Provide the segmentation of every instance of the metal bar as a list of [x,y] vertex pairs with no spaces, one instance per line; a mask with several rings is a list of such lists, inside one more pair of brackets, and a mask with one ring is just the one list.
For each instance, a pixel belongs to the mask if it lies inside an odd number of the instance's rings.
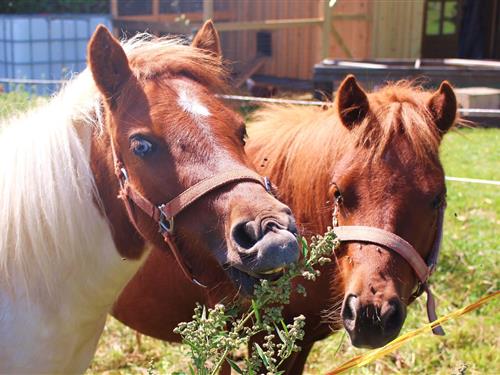
[[500,63],[499,61],[477,60],[469,59],[449,58],[445,58],[447,59],[443,59],[443,63],[447,65],[469,66],[472,67],[474,66],[479,67],[485,67],[500,68]]

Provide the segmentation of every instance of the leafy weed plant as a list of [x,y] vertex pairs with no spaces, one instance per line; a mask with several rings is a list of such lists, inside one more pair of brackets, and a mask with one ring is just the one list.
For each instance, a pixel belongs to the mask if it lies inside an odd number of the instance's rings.
[[[221,304],[209,309],[200,305],[196,307],[192,321],[180,323],[174,331],[182,336],[184,344],[188,346],[191,358],[190,373],[202,375],[216,375],[226,361],[236,373],[250,375],[261,373],[263,368],[269,373],[278,375],[284,373],[277,368],[291,355],[300,350],[298,343],[304,336],[305,317],[301,315],[294,318],[293,323],[287,325],[282,318],[283,305],[289,303],[292,290],[292,279],[300,275],[309,280],[315,280],[321,272],[315,267],[331,261],[330,257],[340,244],[330,227],[324,236],[314,236],[309,246],[302,237],[302,257],[298,264],[291,267],[277,281],[263,280],[255,287],[250,306],[242,314],[239,306],[227,307]],[[251,353],[245,361],[243,368],[230,358],[231,353],[248,346],[257,335],[265,337],[262,346],[254,341]],[[300,285],[296,285],[297,292],[305,295],[305,289]]]

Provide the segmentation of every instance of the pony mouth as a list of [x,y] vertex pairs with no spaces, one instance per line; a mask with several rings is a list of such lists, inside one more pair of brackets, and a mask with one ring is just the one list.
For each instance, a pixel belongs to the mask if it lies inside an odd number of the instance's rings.
[[282,266],[280,267],[279,267],[266,271],[259,272],[258,275],[271,276],[273,276],[279,274],[280,276],[284,274],[285,270],[285,268],[286,267]]
[[262,272],[254,272],[243,270],[236,266],[232,265],[227,268],[227,272],[232,281],[237,285],[244,294],[248,295],[252,295],[254,291],[255,286],[262,280],[276,281],[278,279],[283,276],[286,271],[286,267],[282,266],[269,270]]

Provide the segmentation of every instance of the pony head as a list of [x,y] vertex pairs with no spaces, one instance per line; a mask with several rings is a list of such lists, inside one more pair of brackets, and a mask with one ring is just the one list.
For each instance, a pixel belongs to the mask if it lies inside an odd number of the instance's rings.
[[[353,75],[343,81],[338,90],[335,103],[342,130],[336,135],[343,138],[342,146],[338,149],[332,171],[328,196],[337,203],[337,218],[340,226],[358,225],[378,228],[394,233],[411,244],[424,260],[428,258],[435,242],[439,240],[439,221],[445,206],[446,189],[443,170],[438,157],[438,148],[443,136],[455,122],[457,107],[456,98],[450,85],[445,80],[436,92],[429,93],[405,83],[390,85],[369,95],[357,84]],[[344,294],[341,315],[342,321],[354,345],[360,347],[380,347],[393,339],[399,334],[406,317],[406,306],[413,300],[412,296],[419,284],[414,271],[406,260],[392,250],[379,245],[355,241],[344,244],[338,259]]]
[[[92,158],[101,197],[115,197],[105,202],[106,212],[113,226],[117,214],[125,217],[123,203],[115,198],[120,184],[113,174],[113,159],[119,160],[125,167],[128,180],[133,189],[156,206],[169,201],[199,182],[231,170],[250,171],[251,167],[243,150],[246,134],[244,120],[214,95],[224,89],[224,74],[221,60],[219,38],[210,20],[201,29],[189,47],[169,40],[143,42],[139,39],[136,46],[127,52],[103,25],[98,27],[88,46],[88,63],[96,85],[104,99],[104,135],[94,143]],[[194,276],[205,284],[214,284],[218,276],[206,272],[207,265],[216,262],[226,270],[235,282],[248,291],[258,278],[278,276],[285,267],[298,259],[298,248],[295,223],[289,208],[270,195],[260,184],[248,180],[228,184],[209,192],[191,204],[175,217],[175,242],[188,262]],[[138,258],[143,250],[143,241],[167,251],[167,247],[158,231],[158,224],[142,210],[134,207],[133,213],[128,215],[134,224],[124,223],[121,230],[115,229],[114,239],[121,254],[129,258]]]

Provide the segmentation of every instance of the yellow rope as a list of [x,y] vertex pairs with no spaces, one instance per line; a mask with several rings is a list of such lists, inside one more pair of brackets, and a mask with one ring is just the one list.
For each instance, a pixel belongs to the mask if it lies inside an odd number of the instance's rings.
[[369,363],[386,355],[402,346],[406,342],[415,337],[427,332],[433,328],[433,327],[452,319],[455,319],[482,306],[500,295],[500,291],[496,291],[463,308],[459,309],[444,316],[431,323],[426,324],[422,327],[407,333],[397,338],[384,346],[384,347],[370,351],[365,354],[357,356],[331,371],[326,375],[333,375],[343,373],[350,369],[361,367]]

